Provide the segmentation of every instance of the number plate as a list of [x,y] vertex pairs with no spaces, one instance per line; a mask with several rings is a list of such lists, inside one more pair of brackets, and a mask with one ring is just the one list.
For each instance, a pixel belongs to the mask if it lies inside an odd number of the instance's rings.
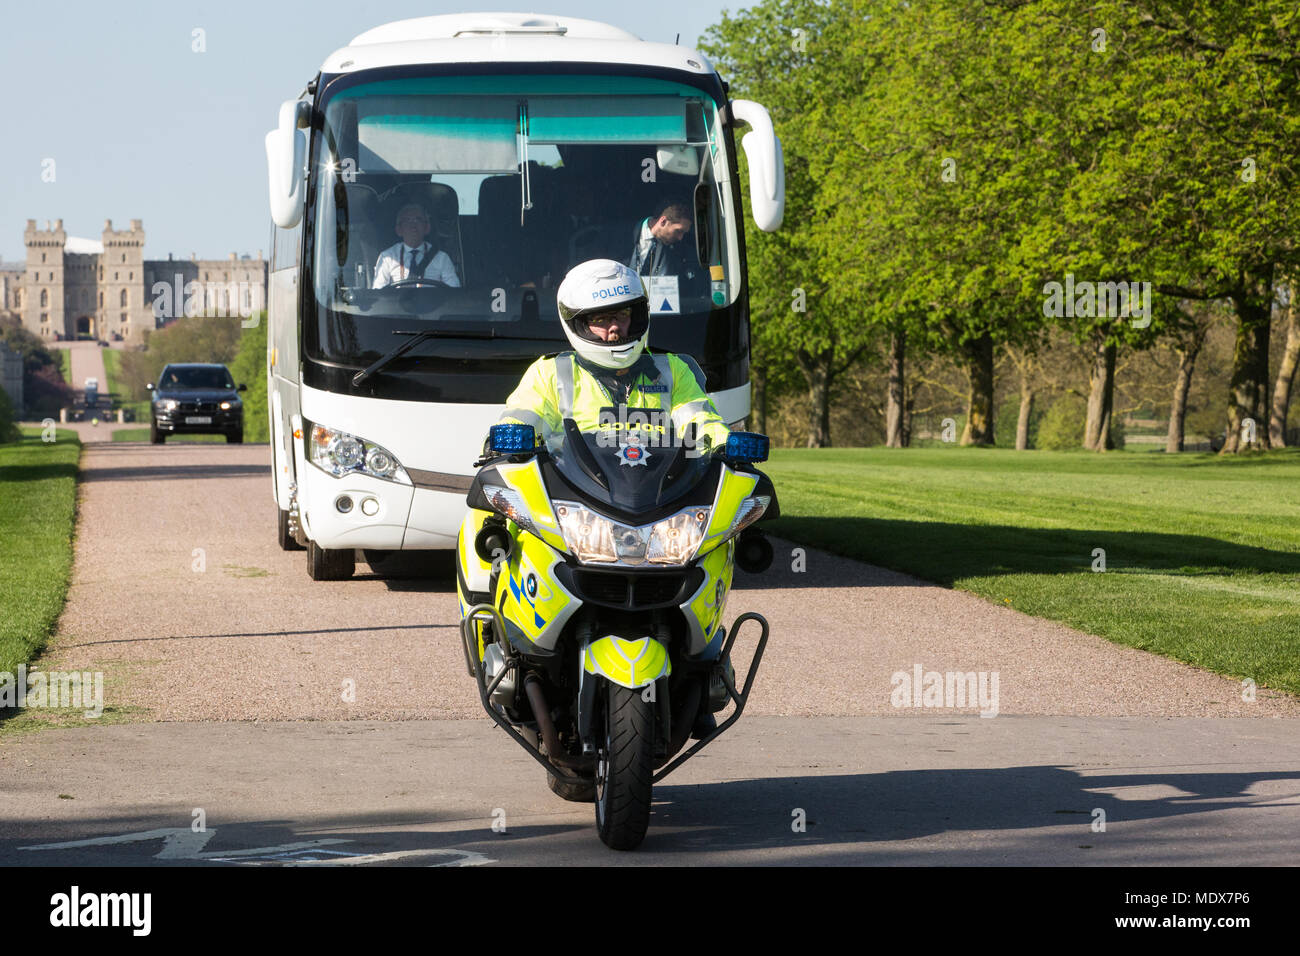
[[209,416],[185,416],[185,424],[211,424],[213,419]]

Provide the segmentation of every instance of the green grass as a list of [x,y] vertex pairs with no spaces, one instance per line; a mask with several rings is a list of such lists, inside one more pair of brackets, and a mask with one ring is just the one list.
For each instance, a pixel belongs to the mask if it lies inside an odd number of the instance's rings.
[[0,445],[0,671],[14,673],[18,665],[29,662],[43,648],[64,606],[70,577],[77,472],[80,444],[74,431],[58,430],[55,443],[41,442],[39,428],[26,427],[21,442]]
[[105,370],[105,380],[101,385],[101,391],[106,394],[113,393],[121,381],[120,366],[121,351],[108,348],[100,348]]
[[47,347],[51,354],[58,360],[60,373],[65,383],[71,385],[71,371],[69,350],[66,348],[59,348]]
[[[1139,451],[1104,454],[949,448],[775,450],[765,468],[776,484],[782,516],[766,527],[787,538],[975,593],[991,601],[1236,678],[1300,694],[1300,449],[1223,459],[1207,454],[1164,455]],[[1105,573],[1093,571],[1097,548],[1105,551]]]
[[[119,428],[113,433],[112,442],[149,442],[149,425],[139,428]],[[166,444],[170,444],[194,442],[226,442],[225,436],[220,434],[187,434],[176,436],[169,435],[166,440]]]

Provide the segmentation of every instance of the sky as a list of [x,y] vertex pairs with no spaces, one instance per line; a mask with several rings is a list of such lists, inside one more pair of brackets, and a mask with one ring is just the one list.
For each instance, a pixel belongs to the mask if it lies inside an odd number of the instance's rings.
[[[373,25],[411,17],[471,11],[519,10],[594,19],[621,27],[647,40],[694,46],[703,32],[722,17],[722,0],[673,0],[620,4],[573,0],[537,7],[510,4],[509,0],[359,3],[355,0],[172,2],[16,2],[5,2],[0,34],[0,261],[24,261],[23,232],[27,219],[37,219],[39,229],[61,217],[69,235],[99,240],[106,218],[119,230],[142,218],[146,234],[145,257],[223,258],[232,252],[269,255],[270,224],[263,136],[276,124],[279,103],[300,93],[328,54]],[[195,52],[195,30],[202,30],[203,52]]]

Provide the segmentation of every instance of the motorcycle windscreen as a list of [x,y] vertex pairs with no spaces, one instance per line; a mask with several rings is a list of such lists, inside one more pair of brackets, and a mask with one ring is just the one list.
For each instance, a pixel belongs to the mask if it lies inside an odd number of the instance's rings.
[[664,433],[634,431],[620,432],[605,430],[583,433],[571,419],[565,421],[565,439],[553,457],[554,465],[564,478],[593,500],[627,512],[645,512],[666,506],[691,491],[710,471],[710,458],[677,439],[670,428]]

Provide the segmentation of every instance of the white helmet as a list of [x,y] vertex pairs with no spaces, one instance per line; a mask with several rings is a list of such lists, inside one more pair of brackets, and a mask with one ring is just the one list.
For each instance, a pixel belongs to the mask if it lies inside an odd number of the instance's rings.
[[[578,355],[596,365],[611,369],[629,368],[640,356],[648,341],[649,316],[648,299],[641,278],[628,266],[610,259],[595,259],[579,264],[569,271],[557,290],[557,308],[567,337]],[[628,337],[615,343],[605,342],[591,332],[588,323],[590,316],[625,309],[631,311]]]

